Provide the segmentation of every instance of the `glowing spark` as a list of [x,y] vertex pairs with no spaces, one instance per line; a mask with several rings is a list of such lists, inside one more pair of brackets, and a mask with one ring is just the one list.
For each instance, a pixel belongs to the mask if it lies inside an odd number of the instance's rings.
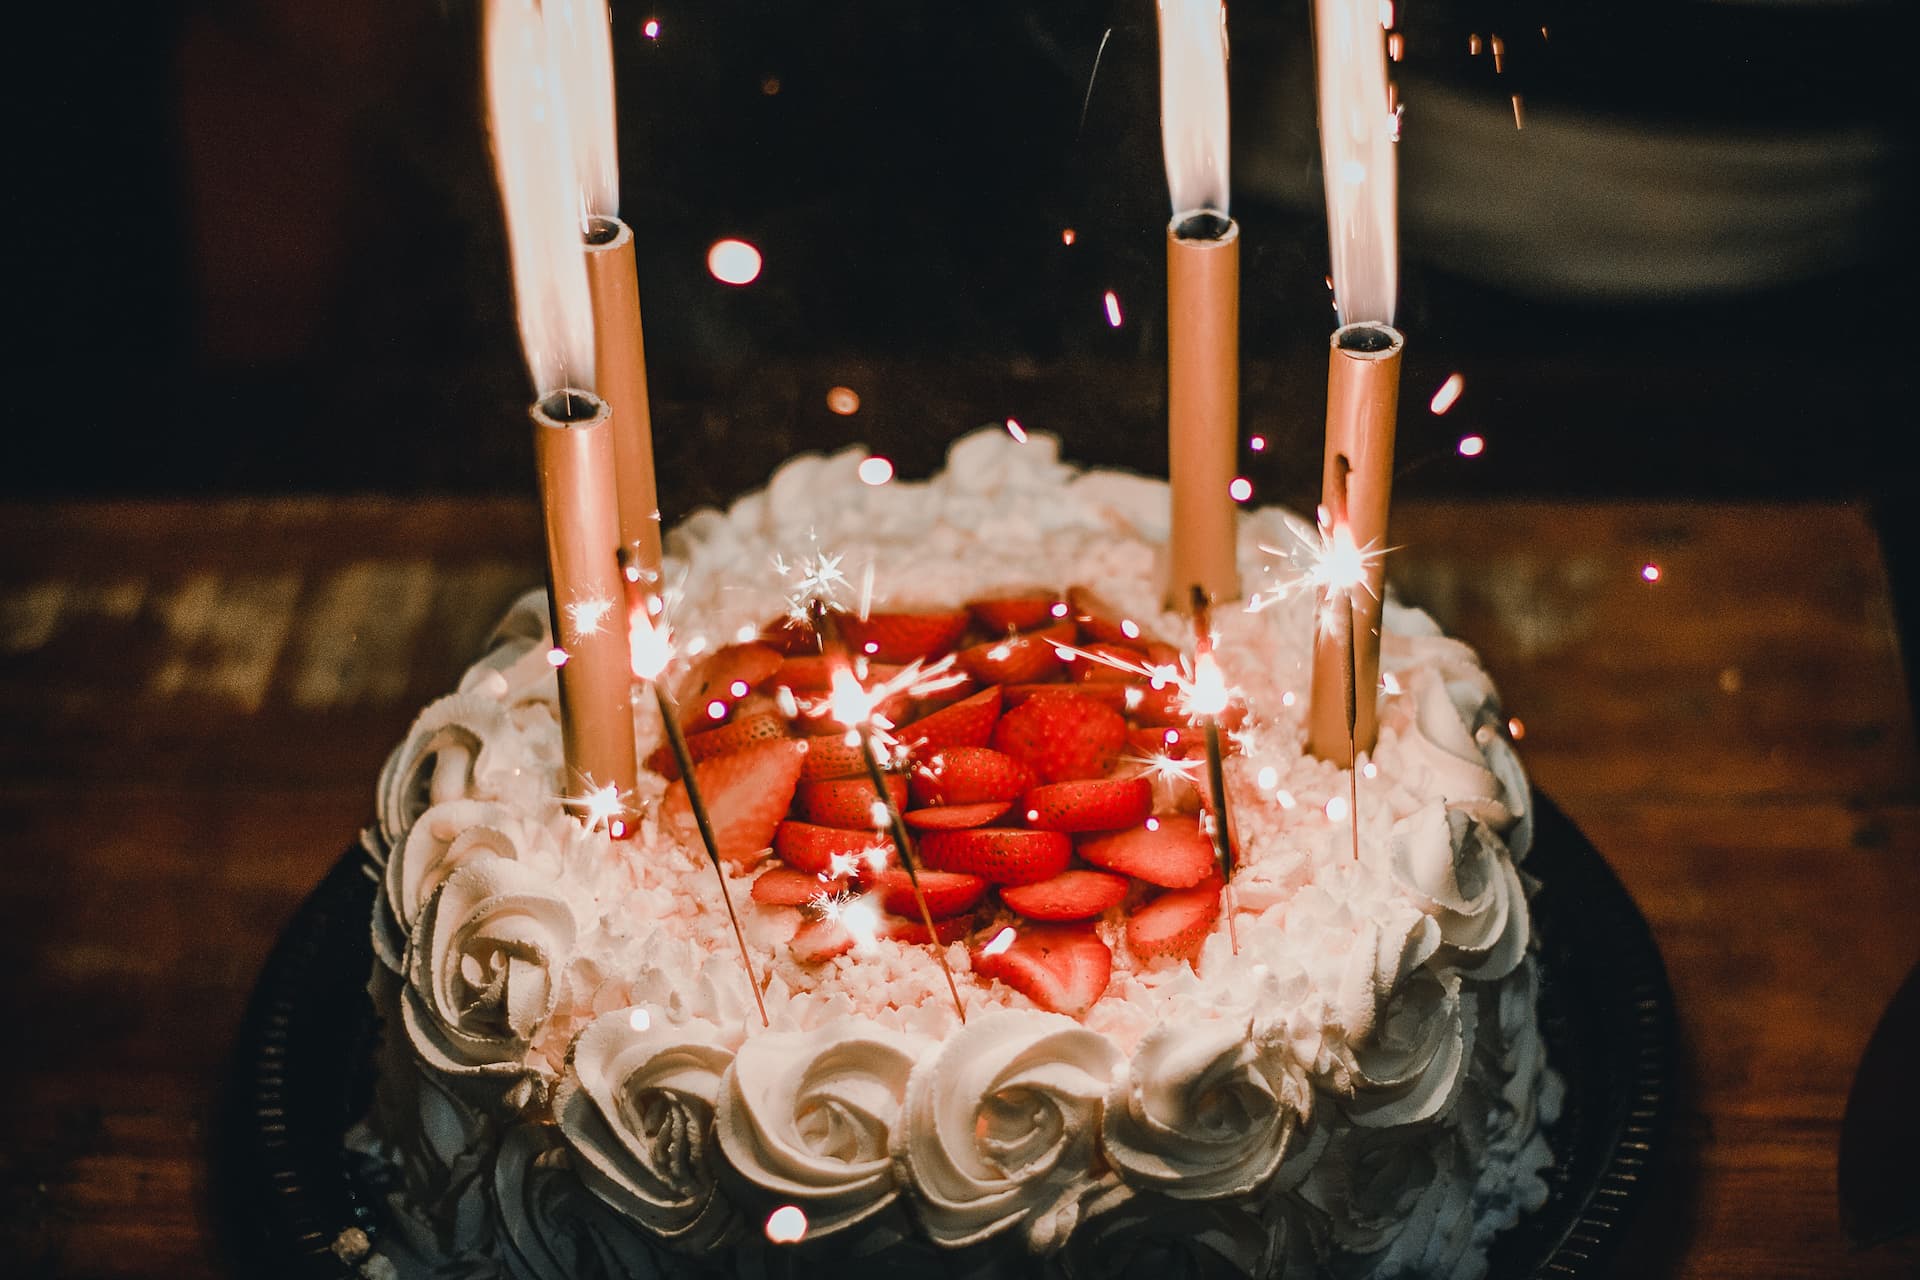
[[1061,237],[1063,245],[1070,246],[1075,244],[1076,234],[1073,228],[1069,227],[1062,230]]
[[1112,328],[1119,328],[1122,323],[1122,316],[1119,301],[1114,291],[1108,289],[1104,294],[1104,304],[1108,322]]
[[1057,602],[1050,607],[1049,611],[1050,615],[1057,619],[1065,618],[1068,614],[1069,610],[1069,606],[1064,602]]
[[1504,40],[1496,34],[1490,37],[1489,46],[1493,61],[1496,74],[1503,72]]
[[1328,820],[1335,823],[1343,822],[1348,817],[1348,802],[1344,797],[1334,796],[1327,801],[1325,807],[1325,813]]
[[1640,571],[1640,576],[1648,583],[1658,583],[1662,577],[1662,571],[1659,565],[1650,562],[1643,565]]
[[1437,415],[1445,414],[1457,401],[1464,389],[1464,376],[1458,372],[1450,374],[1433,396],[1430,402],[1430,411]]
[[1526,734],[1526,728],[1523,722],[1517,717],[1509,718],[1508,725],[1509,736],[1516,741],[1523,739]]
[[1271,790],[1277,785],[1278,777],[1278,770],[1271,766],[1264,766],[1259,771],[1256,777],[1256,785],[1262,790]]
[[872,895],[861,895],[840,903],[833,918],[854,937],[856,951],[868,954],[876,947],[881,920],[880,907]]
[[772,564],[778,576],[789,580],[787,595],[788,616],[796,622],[807,622],[813,605],[817,602],[832,608],[839,604],[842,591],[852,586],[851,581],[842,569],[845,556],[818,551],[817,546],[812,554],[791,562],[777,552],[772,558]]
[[714,243],[708,251],[707,260],[708,269],[715,279],[730,285],[743,286],[752,283],[760,273],[763,261],[760,251],[749,243],[736,239],[723,239]]
[[790,1244],[797,1243],[805,1238],[808,1228],[808,1222],[805,1214],[798,1206],[784,1205],[774,1210],[766,1220],[765,1231],[768,1240],[775,1244]]
[[1288,572],[1278,573],[1274,587],[1250,593],[1245,607],[1248,612],[1258,612],[1290,597],[1299,588],[1319,588],[1325,592],[1327,608],[1322,611],[1321,626],[1331,626],[1335,605],[1343,601],[1349,592],[1362,589],[1373,595],[1369,574],[1374,565],[1383,559],[1389,548],[1357,547],[1345,522],[1333,522],[1324,508],[1317,542],[1297,529],[1290,529],[1296,544],[1289,548],[1261,545],[1261,549],[1276,558],[1276,566],[1269,566],[1269,573],[1283,567]]
[[1265,437],[1261,435],[1256,435],[1250,438],[1249,445],[1250,449],[1255,452],[1260,452],[1264,451],[1267,445],[1267,441]]
[[565,665],[569,657],[567,651],[562,648],[550,648],[546,656],[548,664],[556,669]]
[[1025,430],[1017,420],[1010,417],[1006,419],[1006,428],[1010,436],[1017,442],[1023,444],[1028,443],[1028,436]]
[[623,812],[624,806],[618,787],[612,784],[590,789],[583,795],[573,799],[570,803],[580,808],[589,830],[604,823],[609,822]]
[[637,609],[631,612],[629,623],[630,666],[635,678],[649,681],[656,680],[665,671],[674,654],[670,629],[663,623],[658,624],[643,610]]
[[1457,447],[1459,454],[1464,457],[1474,457],[1479,456],[1485,451],[1485,439],[1475,433],[1461,438]]
[[1282,698],[1282,705],[1286,707],[1290,707],[1294,706],[1297,700],[1296,694],[1290,690],[1283,692]]
[[1237,477],[1230,482],[1229,489],[1229,495],[1234,501],[1243,502],[1249,500],[1252,495],[1252,484],[1246,477]]
[[859,410],[860,398],[853,389],[843,386],[835,386],[828,391],[826,398],[826,405],[832,413],[842,416],[852,415]]
[[1226,710],[1230,702],[1231,693],[1223,674],[1211,651],[1200,652],[1195,659],[1195,671],[1191,687],[1183,690],[1185,707],[1189,715],[1197,718],[1218,716]]
[[728,712],[728,705],[722,700],[716,699],[709,702],[705,710],[709,719],[716,721],[724,720]]
[[[1128,757],[1128,762],[1140,766],[1141,774],[1156,783],[1195,782],[1205,762],[1199,759],[1190,760],[1180,759],[1163,753],[1154,755]],[[1157,829],[1157,819],[1148,818],[1148,829]]]
[[1291,810],[1297,806],[1297,800],[1289,791],[1283,789],[1275,792],[1275,800],[1279,803],[1283,810]]
[[572,602],[565,606],[575,637],[600,634],[606,620],[614,608],[614,601],[602,598],[592,598],[585,600]]
[[1523,99],[1521,95],[1515,94],[1511,96],[1512,107],[1516,130],[1524,129]]
[[1482,50],[1482,42],[1481,37],[1477,34],[1470,34],[1468,44],[1470,56],[1478,56]]
[[1003,953],[1010,948],[1016,938],[1016,932],[1013,927],[1009,926],[1003,928],[981,948],[981,955],[986,956],[995,956]]
[[751,691],[751,686],[742,680],[735,680],[729,686],[729,693],[736,698],[744,698]]
[[1382,671],[1381,676],[1381,684],[1386,693],[1391,696],[1401,694],[1402,687],[1396,675],[1390,671]]
[[1362,768],[1362,775],[1369,779],[1375,779],[1378,775],[1378,767],[1371,761],[1367,761]]
[[894,470],[893,465],[888,459],[878,456],[865,458],[858,466],[857,473],[860,480],[871,487],[878,487],[886,484],[893,478]]
[[1120,624],[1122,634],[1130,639],[1137,639],[1141,633],[1139,626],[1132,619],[1123,619]]
[[1392,61],[1397,62],[1402,60],[1404,53],[1404,35],[1396,32],[1389,35],[1387,42],[1388,57]]
[[642,32],[646,39],[658,40],[662,26],[657,19],[648,18],[642,26]]
[[636,1032],[645,1032],[650,1029],[651,1019],[648,1010],[641,1008],[636,1008],[630,1011],[629,1018],[630,1027]]

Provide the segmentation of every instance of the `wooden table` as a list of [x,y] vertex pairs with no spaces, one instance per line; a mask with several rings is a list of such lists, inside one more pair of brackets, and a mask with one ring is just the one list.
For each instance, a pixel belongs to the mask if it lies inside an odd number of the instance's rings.
[[[205,1128],[243,1002],[277,930],[369,814],[375,770],[418,706],[449,687],[503,605],[538,575],[538,530],[530,504],[517,501],[286,501],[20,506],[0,509],[0,821],[10,838],[0,865],[0,1028],[0,1270],[12,1275],[205,1277],[226,1272],[207,1211]],[[1708,1276],[1910,1276],[1920,1264],[1920,1240],[1852,1256],[1841,1241],[1834,1194],[1837,1130],[1853,1068],[1883,1005],[1920,953],[1912,923],[1920,882],[1915,744],[1878,548],[1861,512],[1841,506],[1402,505],[1395,513],[1400,588],[1482,649],[1523,725],[1533,774],[1608,856],[1651,920],[1673,977],[1682,1038],[1681,1102],[1663,1184],[1635,1226],[1632,1273]]]

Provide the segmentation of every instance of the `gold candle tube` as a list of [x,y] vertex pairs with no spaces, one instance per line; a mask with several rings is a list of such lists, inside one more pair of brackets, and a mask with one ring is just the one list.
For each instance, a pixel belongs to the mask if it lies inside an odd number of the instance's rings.
[[595,331],[596,388],[611,410],[614,469],[617,486],[621,544],[629,547],[648,582],[657,585],[662,561],[662,543],[633,233],[623,220],[592,216],[584,244]]
[[617,557],[621,536],[614,477],[614,431],[609,406],[591,393],[566,388],[546,395],[531,410],[548,557],[550,609],[555,643],[566,655],[558,670],[561,718],[567,771],[565,795],[576,798],[591,788],[616,787],[623,798],[631,798],[637,779],[626,597]]
[[1169,608],[1187,612],[1196,585],[1216,600],[1234,600],[1240,595],[1235,556],[1235,509],[1228,490],[1236,472],[1238,418],[1238,223],[1215,214],[1201,214],[1175,221],[1168,229],[1169,476],[1171,492],[1171,529],[1166,600]]
[[[1386,544],[1400,370],[1404,339],[1396,329],[1382,323],[1355,323],[1338,328],[1331,337],[1323,487],[1330,508],[1343,511],[1356,547],[1377,554]],[[1351,615],[1340,600],[1333,601],[1336,626],[1316,628],[1309,722],[1309,748],[1317,757],[1347,767],[1353,765],[1353,753],[1370,751],[1376,741],[1380,611],[1384,588],[1384,562],[1378,554],[1367,558],[1366,585],[1351,590]],[[1349,677],[1354,714],[1350,749],[1348,717]]]

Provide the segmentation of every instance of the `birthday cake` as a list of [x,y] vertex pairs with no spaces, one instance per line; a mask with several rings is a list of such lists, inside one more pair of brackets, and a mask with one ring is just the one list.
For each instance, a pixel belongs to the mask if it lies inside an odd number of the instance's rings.
[[[949,1275],[1481,1276],[1493,1237],[1543,1202],[1562,1085],[1543,1057],[1523,860],[1532,838],[1530,796],[1493,689],[1474,654],[1415,609],[1385,606],[1377,742],[1358,777],[1303,750],[1316,599],[1302,584],[1318,532],[1277,508],[1242,512],[1237,557],[1249,600],[1214,610],[1225,804],[1217,804],[1191,717],[1190,621],[1164,611],[1165,483],[1062,464],[1051,440],[982,430],[954,444],[946,471],[925,482],[862,483],[859,452],[788,460],[764,490],[692,517],[670,537],[667,582],[679,704],[744,950],[650,697],[633,701],[642,772],[625,831],[613,805],[584,816],[564,772],[545,596],[522,599],[457,691],[427,707],[383,771],[368,849],[383,865],[371,990],[384,1024],[373,1108],[350,1138],[390,1208],[364,1272],[517,1277],[864,1274],[906,1266]],[[804,615],[830,607],[874,709],[874,741],[919,868],[908,876],[858,743],[833,717],[830,676]]]

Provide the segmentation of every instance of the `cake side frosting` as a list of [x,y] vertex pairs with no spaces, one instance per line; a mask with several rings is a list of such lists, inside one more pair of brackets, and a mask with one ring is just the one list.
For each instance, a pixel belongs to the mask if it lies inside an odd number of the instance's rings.
[[[1076,1275],[1122,1274],[1145,1259],[1224,1266],[1246,1273],[1479,1274],[1491,1236],[1545,1199],[1543,1123],[1557,1114],[1560,1088],[1540,1049],[1524,874],[1532,823],[1526,783],[1478,658],[1414,610],[1386,609],[1381,737],[1360,792],[1358,861],[1343,813],[1347,773],[1301,753],[1313,604],[1270,549],[1294,547],[1308,531],[1283,511],[1242,516],[1240,566],[1270,607],[1216,613],[1219,662],[1250,710],[1225,769],[1239,846],[1231,892],[1238,947],[1216,926],[1194,964],[1134,961],[1112,915],[1097,926],[1115,955],[1106,993],[1077,1021],[973,972],[965,945],[947,947],[969,1014],[957,1020],[932,948],[879,938],[859,954],[804,965],[788,951],[799,913],[750,902],[747,873],[732,882],[774,1025],[761,1029],[705,854],[660,814],[665,779],[644,776],[637,838],[617,843],[565,816],[543,598],[525,598],[457,693],[428,707],[382,777],[372,846],[387,857],[375,918],[376,998],[389,1018],[380,1107],[360,1141],[399,1167],[409,1222],[447,1258],[497,1258],[516,1276],[640,1257],[669,1271],[688,1260],[749,1274],[794,1248],[769,1244],[765,1224],[784,1205],[805,1213],[808,1250],[861,1258],[924,1249],[947,1261],[1034,1256]],[[670,543],[682,653],[750,637],[787,608],[795,560],[835,556],[857,591],[893,609],[945,605],[1011,589],[1085,586],[1147,628],[1179,634],[1157,600],[1168,501],[1163,483],[1062,465],[1051,441],[982,431],[955,444],[947,470],[927,483],[860,484],[857,453],[790,460],[763,491],[689,519]],[[660,737],[646,701],[635,716],[643,756]],[[554,1215],[526,1208],[536,1185],[546,1206],[577,1201],[593,1211]],[[1177,779],[1160,783],[1164,806],[1193,803]]]

